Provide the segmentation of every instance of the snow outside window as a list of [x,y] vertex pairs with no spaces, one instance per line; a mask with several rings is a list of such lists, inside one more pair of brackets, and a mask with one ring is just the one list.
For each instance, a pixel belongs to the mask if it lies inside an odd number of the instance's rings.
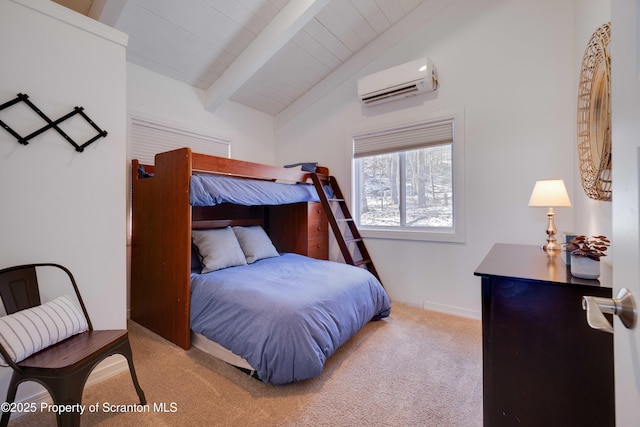
[[353,137],[354,169],[354,192],[355,218],[363,236],[373,237],[445,241],[459,242],[464,241],[463,188],[463,175],[457,171],[463,168],[463,140],[456,130],[456,120],[462,121],[458,114],[444,118],[358,134]]

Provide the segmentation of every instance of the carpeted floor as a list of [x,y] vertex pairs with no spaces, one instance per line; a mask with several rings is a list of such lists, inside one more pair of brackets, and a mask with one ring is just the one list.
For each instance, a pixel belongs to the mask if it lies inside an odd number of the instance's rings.
[[[106,411],[114,405],[130,405],[138,401],[128,372],[84,389],[83,405],[98,405],[99,411],[82,415],[81,426],[199,426],[407,426],[476,427],[482,425],[482,371],[481,326],[479,321],[438,313],[400,304],[394,304],[390,318],[368,324],[328,360],[320,377],[285,386],[275,386],[264,384],[194,348],[186,352],[131,321],[129,328],[138,378],[148,400],[149,413]],[[9,425],[22,426],[56,425],[54,415],[41,413],[21,417],[12,421]]]

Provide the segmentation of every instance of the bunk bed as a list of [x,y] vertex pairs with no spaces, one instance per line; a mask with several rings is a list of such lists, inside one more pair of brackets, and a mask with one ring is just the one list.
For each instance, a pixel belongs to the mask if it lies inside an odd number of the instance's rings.
[[[255,373],[263,382],[284,384],[320,375],[325,360],[366,323],[390,315],[390,301],[378,279],[365,269],[328,260],[328,224],[310,172],[192,153],[189,147],[156,155],[154,165],[144,165],[132,160],[131,319],[187,350],[192,344],[236,366]],[[218,245],[225,240],[225,254],[237,253],[236,240],[244,258],[225,264],[208,263],[206,254],[212,241]],[[329,169],[318,167],[313,178],[328,182]],[[253,258],[252,248],[247,249],[247,241],[259,241],[259,254]]]

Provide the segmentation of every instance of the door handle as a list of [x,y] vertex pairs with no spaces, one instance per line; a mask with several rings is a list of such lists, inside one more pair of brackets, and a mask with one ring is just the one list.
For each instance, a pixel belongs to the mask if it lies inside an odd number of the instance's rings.
[[592,328],[611,333],[615,332],[613,326],[603,314],[613,314],[618,316],[625,327],[632,330],[635,327],[637,319],[637,313],[634,296],[627,288],[622,288],[619,292],[616,298],[605,298],[589,296],[583,296],[582,303],[582,307],[586,312],[587,322]]

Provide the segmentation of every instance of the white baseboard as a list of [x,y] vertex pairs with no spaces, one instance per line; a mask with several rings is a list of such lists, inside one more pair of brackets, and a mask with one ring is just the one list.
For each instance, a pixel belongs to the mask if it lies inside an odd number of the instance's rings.
[[123,372],[128,372],[129,368],[126,357],[119,355],[113,355],[102,361],[93,371],[89,377],[85,386],[86,387],[99,383]]
[[425,301],[423,303],[423,309],[430,310],[459,316],[479,320],[481,320],[481,312],[479,311],[471,310],[454,306],[453,306]]
[[[125,357],[120,355],[114,355],[107,358],[95,367],[86,382],[85,388],[92,385],[97,384],[123,372],[128,371],[129,369],[127,361]],[[45,390],[43,390],[30,396],[17,400],[16,403],[35,403],[39,408],[41,403],[53,403],[50,394]],[[14,420],[24,415],[24,412],[16,412],[11,415],[11,419]]]

